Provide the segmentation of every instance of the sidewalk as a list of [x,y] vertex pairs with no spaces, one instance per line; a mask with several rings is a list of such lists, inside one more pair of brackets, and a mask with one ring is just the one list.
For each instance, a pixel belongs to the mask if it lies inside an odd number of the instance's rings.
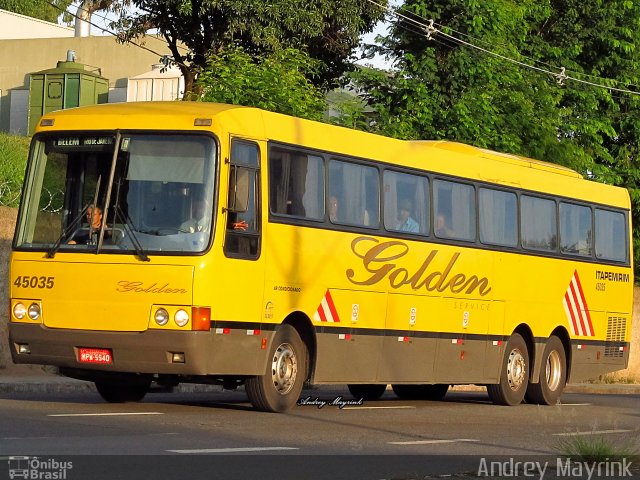
[[[45,373],[20,376],[4,376],[0,370],[0,394],[15,393],[41,393],[45,394],[60,393],[83,393],[96,391],[93,383]],[[578,384],[568,384],[565,389],[565,393],[596,394],[640,395],[640,384],[599,384],[582,383]],[[172,391],[185,393],[198,392],[222,392],[222,386],[191,384],[181,384]],[[472,385],[461,385],[454,387],[454,391],[485,391],[484,387]],[[158,391],[166,391],[159,388]]]

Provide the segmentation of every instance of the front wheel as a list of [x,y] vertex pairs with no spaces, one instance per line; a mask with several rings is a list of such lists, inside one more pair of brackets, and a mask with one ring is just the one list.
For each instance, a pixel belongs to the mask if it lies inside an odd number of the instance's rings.
[[545,405],[553,405],[557,404],[564,389],[566,382],[567,371],[566,362],[566,355],[564,346],[558,337],[552,336],[547,343],[544,350],[542,360],[542,365],[543,369],[540,373],[539,382],[529,384],[526,395],[527,402]]
[[490,398],[495,404],[512,406],[520,404],[523,400],[527,389],[529,378],[529,357],[527,345],[522,336],[518,333],[514,333],[507,342],[500,375],[499,383],[487,385],[487,390]]
[[299,398],[307,372],[307,350],[296,329],[288,324],[280,325],[275,337],[269,355],[269,363],[267,372],[262,375],[251,377],[246,381],[245,388],[250,401],[256,409],[269,412],[283,412],[293,407]]

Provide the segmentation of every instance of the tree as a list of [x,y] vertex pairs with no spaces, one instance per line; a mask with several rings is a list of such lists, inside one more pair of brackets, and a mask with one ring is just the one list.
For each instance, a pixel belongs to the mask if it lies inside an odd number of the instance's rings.
[[268,2],[261,0],[130,0],[135,9],[124,9],[129,0],[114,0],[111,9],[120,12],[120,19],[114,24],[122,41],[134,40],[142,36],[151,28],[155,28],[166,40],[174,60],[184,74],[186,91],[191,92],[198,73],[204,69],[209,55],[218,53],[232,45],[242,46],[252,57],[258,57],[280,49],[290,47],[306,50],[311,58],[322,61],[322,67],[313,81],[318,85],[327,86],[334,83],[350,66],[349,61],[362,33],[369,32],[384,13],[381,8],[365,0],[319,0],[312,2],[305,0],[272,0]]
[[[374,130],[401,138],[450,139],[566,165],[593,179],[626,187],[632,196],[635,244],[640,247],[640,112],[640,95],[608,89],[601,86],[639,91],[640,80],[640,4],[627,0],[552,0],[542,3],[529,0],[406,0],[401,9],[403,16],[394,20],[390,33],[377,48],[396,62],[393,72],[362,70],[351,77],[376,113]],[[527,68],[463,44],[451,37],[473,44],[513,60],[550,72],[546,73]],[[437,30],[429,36],[425,27],[431,18]],[[569,77],[561,81],[561,67]],[[636,266],[640,259],[640,249],[636,249]]]
[[61,15],[73,2],[73,0],[0,0],[0,9],[51,22],[55,24]]
[[[376,128],[384,133],[403,138],[446,138],[501,150],[541,156],[553,146],[558,120],[550,114],[556,106],[559,91],[548,86],[555,80],[504,63],[502,59],[473,50],[442,35],[434,34],[430,38],[414,21],[426,26],[429,19],[434,19],[442,31],[450,34],[460,32],[465,40],[473,39],[484,47],[494,46],[498,54],[523,60],[518,50],[527,36],[529,21],[540,14],[537,2],[529,0],[517,3],[506,0],[490,0],[479,2],[456,0],[429,2],[422,0],[408,0],[401,11],[415,21],[400,18],[393,23],[390,36],[383,40],[382,52],[395,60],[397,71],[391,73],[363,70],[354,75],[354,79],[378,113]],[[537,142],[528,142],[533,137]]]
[[197,83],[202,93],[202,100],[206,101],[258,107],[272,111],[320,121],[326,109],[326,104],[322,91],[307,79],[314,76],[319,62],[311,60],[306,53],[292,48],[277,51],[259,59],[254,59],[240,47],[231,47],[209,57],[206,68],[200,73]]
[[[604,2],[589,0],[578,2],[574,0],[556,0],[552,2],[553,12],[547,23],[534,32],[537,43],[532,43],[530,48],[547,61],[564,66],[575,73],[576,77],[587,82],[600,83],[619,90],[639,90],[640,80],[640,5],[636,2],[620,0]],[[593,158],[594,166],[588,174],[594,179],[628,188],[631,197],[636,275],[640,272],[640,136],[640,96],[568,81],[560,104],[568,114],[559,132],[563,143],[570,139],[580,147],[582,153]]]

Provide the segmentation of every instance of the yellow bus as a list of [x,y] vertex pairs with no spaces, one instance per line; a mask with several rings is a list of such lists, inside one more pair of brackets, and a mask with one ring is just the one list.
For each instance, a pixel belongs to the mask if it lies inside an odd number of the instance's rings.
[[103,399],[113,402],[141,400],[152,384],[213,383],[231,389],[243,385],[251,403],[259,410],[284,411],[296,405],[304,384],[345,384],[357,399],[378,399],[389,385],[400,399],[441,399],[453,384],[483,384],[496,404],[557,403],[567,381],[578,381],[627,367],[629,355],[633,283],[629,195],[624,189],[592,182],[561,166],[445,141],[403,141],[245,107],[203,103],[159,102],[91,106],[45,114],[33,138],[10,263],[10,345],[14,362],[57,366],[63,375],[94,382]]

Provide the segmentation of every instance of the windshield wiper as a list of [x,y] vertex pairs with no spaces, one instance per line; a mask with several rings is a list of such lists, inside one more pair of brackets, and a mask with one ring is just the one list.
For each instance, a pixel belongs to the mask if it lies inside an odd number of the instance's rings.
[[80,212],[72,221],[62,232],[52,247],[47,251],[46,258],[54,258],[56,253],[62,244],[62,240],[68,237],[76,228],[85,214],[90,205],[89,203],[84,206]]
[[[96,207],[96,203],[101,181],[101,174],[97,179],[93,199],[93,203],[87,204],[83,207],[81,211],[63,231],[54,244],[48,251],[46,255],[47,258],[53,258],[60,247],[63,239],[64,239],[75,230],[78,224],[83,217],[90,205],[94,210]],[[89,222],[89,238],[91,238],[93,231],[93,218],[91,218]]]
[[146,262],[150,261],[150,259],[144,250],[134,232],[134,228],[133,223],[131,219],[128,214],[124,213],[118,204],[114,206],[115,216],[124,224],[126,232],[130,238],[134,248],[134,250],[139,259]]

